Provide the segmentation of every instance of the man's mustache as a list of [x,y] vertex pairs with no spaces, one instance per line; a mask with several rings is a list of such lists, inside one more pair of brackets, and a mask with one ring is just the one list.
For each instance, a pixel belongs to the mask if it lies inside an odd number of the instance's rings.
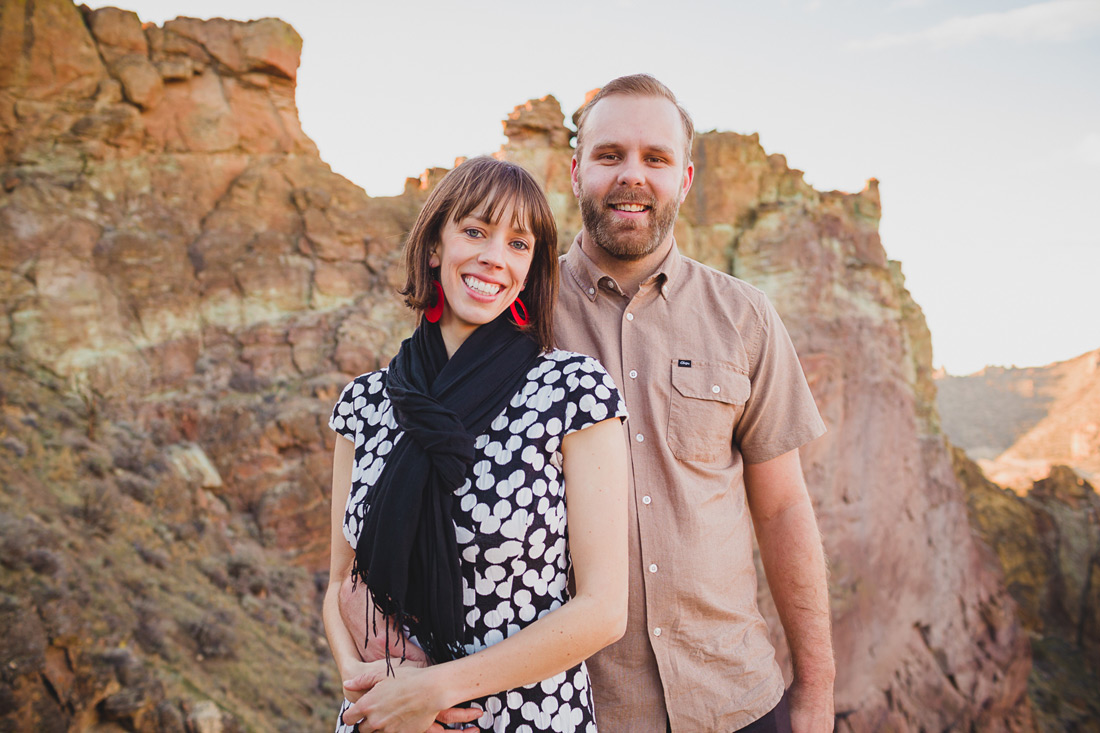
[[621,204],[628,203],[645,205],[654,208],[657,200],[652,196],[641,191],[625,188],[619,190],[610,192],[604,199],[604,204]]

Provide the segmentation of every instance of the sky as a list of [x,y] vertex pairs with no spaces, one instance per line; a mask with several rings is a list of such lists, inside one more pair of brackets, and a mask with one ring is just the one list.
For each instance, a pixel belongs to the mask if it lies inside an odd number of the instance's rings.
[[513,0],[312,0],[122,0],[88,4],[121,6],[158,25],[173,17],[283,18],[304,38],[297,97],[302,125],[332,168],[377,197],[400,194],[405,180],[431,166],[452,167],[456,157],[495,152],[504,141],[501,122],[516,105],[553,93],[568,118],[582,103],[586,92],[623,73],[651,72],[670,87],[693,116],[697,129],[757,133],[767,153],[781,153],[818,190],[860,191],[869,177],[879,178],[883,209],[880,232],[888,257],[901,261],[907,285],[924,312],[932,332],[934,364],[953,374],[970,374],[986,365],[1035,366],[1062,361],[1100,346],[1100,0],[779,0],[765,3],[746,0],[615,0],[568,4],[524,3]]

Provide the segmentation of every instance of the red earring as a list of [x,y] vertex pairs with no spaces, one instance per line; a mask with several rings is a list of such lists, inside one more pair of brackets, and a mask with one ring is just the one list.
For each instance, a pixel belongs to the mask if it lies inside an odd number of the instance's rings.
[[440,283],[438,280],[433,280],[432,283],[436,292],[436,297],[435,302],[432,306],[425,310],[424,315],[427,320],[432,323],[437,323],[441,318],[444,307],[444,292]]
[[[527,309],[520,299],[517,297],[510,307],[512,315],[517,325],[521,327],[527,326],[530,322]],[[522,318],[517,309],[517,304],[523,312]]]

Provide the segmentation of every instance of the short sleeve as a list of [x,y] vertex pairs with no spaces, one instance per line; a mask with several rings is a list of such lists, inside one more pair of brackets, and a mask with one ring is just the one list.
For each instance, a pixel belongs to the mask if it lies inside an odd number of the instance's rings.
[[599,422],[616,417],[623,421],[627,418],[626,408],[618,389],[610,376],[599,361],[589,356],[575,355],[572,361],[564,368],[566,387],[569,399],[566,412],[565,429],[566,434],[582,430]]
[[817,408],[790,337],[778,314],[766,297],[761,297],[762,320],[753,367],[750,374],[751,388],[744,412],[735,429],[734,436],[746,463],[761,463],[800,447],[823,434],[826,430]]
[[364,426],[364,416],[368,416],[379,407],[379,403],[383,400],[384,371],[361,375],[345,387],[333,409],[329,422],[329,428],[354,442]]

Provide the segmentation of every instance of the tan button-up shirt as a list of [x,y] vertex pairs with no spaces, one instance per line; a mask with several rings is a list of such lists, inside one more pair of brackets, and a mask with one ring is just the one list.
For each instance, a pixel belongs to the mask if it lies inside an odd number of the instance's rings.
[[764,294],[753,286],[680,255],[676,247],[631,299],[582,252],[578,239],[561,261],[561,284],[555,328],[560,347],[598,357],[619,386],[630,414],[627,424],[631,450],[629,621],[625,637],[589,660],[598,723],[602,732],[663,733],[669,720],[673,731],[733,731],[765,715],[781,698],[785,684],[756,601],[757,581],[753,560],[752,530],[743,477],[744,462],[763,462],[801,446],[825,431],[786,329]]

